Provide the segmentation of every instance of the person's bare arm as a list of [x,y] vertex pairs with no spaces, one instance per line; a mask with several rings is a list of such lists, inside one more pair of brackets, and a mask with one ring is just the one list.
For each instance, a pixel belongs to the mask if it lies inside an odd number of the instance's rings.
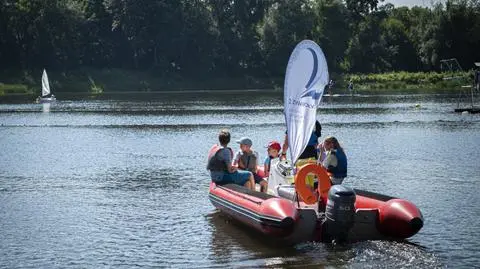
[[239,159],[237,167],[240,169],[246,170],[244,169],[246,169],[246,165],[243,163],[242,159]]
[[317,163],[322,163],[324,160],[325,154],[325,150],[323,144],[324,143],[321,143],[317,145],[318,153],[318,158]]
[[257,173],[257,169],[258,163],[257,163],[254,168],[252,172],[255,173]]
[[288,144],[288,136],[289,135],[285,134],[284,142],[282,148],[282,153],[286,153],[289,145]]
[[238,168],[234,166],[230,163],[228,163],[227,168],[228,172],[231,173],[235,172],[237,169]]
[[289,135],[285,134],[284,142],[282,147],[280,159],[282,160],[286,159],[286,155],[288,148],[289,144],[288,146],[288,136]]
[[[232,155],[229,156],[223,155],[224,160],[227,167],[228,172],[231,173],[235,172],[237,169],[237,167],[232,165],[234,161],[234,160],[230,159],[232,158]],[[229,153],[224,153],[227,154],[231,154]]]

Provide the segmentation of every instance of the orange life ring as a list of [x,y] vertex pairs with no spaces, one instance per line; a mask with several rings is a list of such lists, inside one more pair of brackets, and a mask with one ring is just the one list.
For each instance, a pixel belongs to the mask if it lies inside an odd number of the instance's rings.
[[307,204],[314,204],[317,200],[316,196],[312,190],[306,184],[305,178],[309,173],[313,173],[317,176],[318,180],[318,192],[321,198],[327,202],[328,192],[331,186],[330,178],[325,168],[321,166],[316,164],[311,163],[303,166],[299,169],[295,177],[295,189],[298,194],[303,201]]

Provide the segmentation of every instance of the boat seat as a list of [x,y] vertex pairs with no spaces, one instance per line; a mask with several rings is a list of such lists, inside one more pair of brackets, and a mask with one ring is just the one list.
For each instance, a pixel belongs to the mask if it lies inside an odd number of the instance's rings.
[[235,184],[226,184],[219,187],[221,187],[233,190],[234,191],[252,196],[265,200],[272,198],[276,198],[275,196],[264,193],[263,192],[253,191],[243,186],[242,186]]

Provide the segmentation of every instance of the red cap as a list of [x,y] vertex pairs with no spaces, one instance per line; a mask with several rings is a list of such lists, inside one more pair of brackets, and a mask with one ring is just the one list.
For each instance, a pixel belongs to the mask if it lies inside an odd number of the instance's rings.
[[271,148],[276,150],[279,151],[280,151],[281,147],[279,142],[275,141],[272,141],[268,143],[267,148]]

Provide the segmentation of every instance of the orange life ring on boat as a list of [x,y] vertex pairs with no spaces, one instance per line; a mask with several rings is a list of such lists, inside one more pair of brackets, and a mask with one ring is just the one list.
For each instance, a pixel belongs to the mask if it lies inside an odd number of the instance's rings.
[[298,194],[301,198],[306,204],[314,204],[317,200],[316,196],[311,188],[307,187],[305,179],[308,173],[313,173],[317,176],[318,180],[318,192],[321,198],[327,202],[328,192],[331,186],[330,178],[326,170],[322,166],[315,164],[311,163],[305,165],[300,168],[295,177],[295,189]]

